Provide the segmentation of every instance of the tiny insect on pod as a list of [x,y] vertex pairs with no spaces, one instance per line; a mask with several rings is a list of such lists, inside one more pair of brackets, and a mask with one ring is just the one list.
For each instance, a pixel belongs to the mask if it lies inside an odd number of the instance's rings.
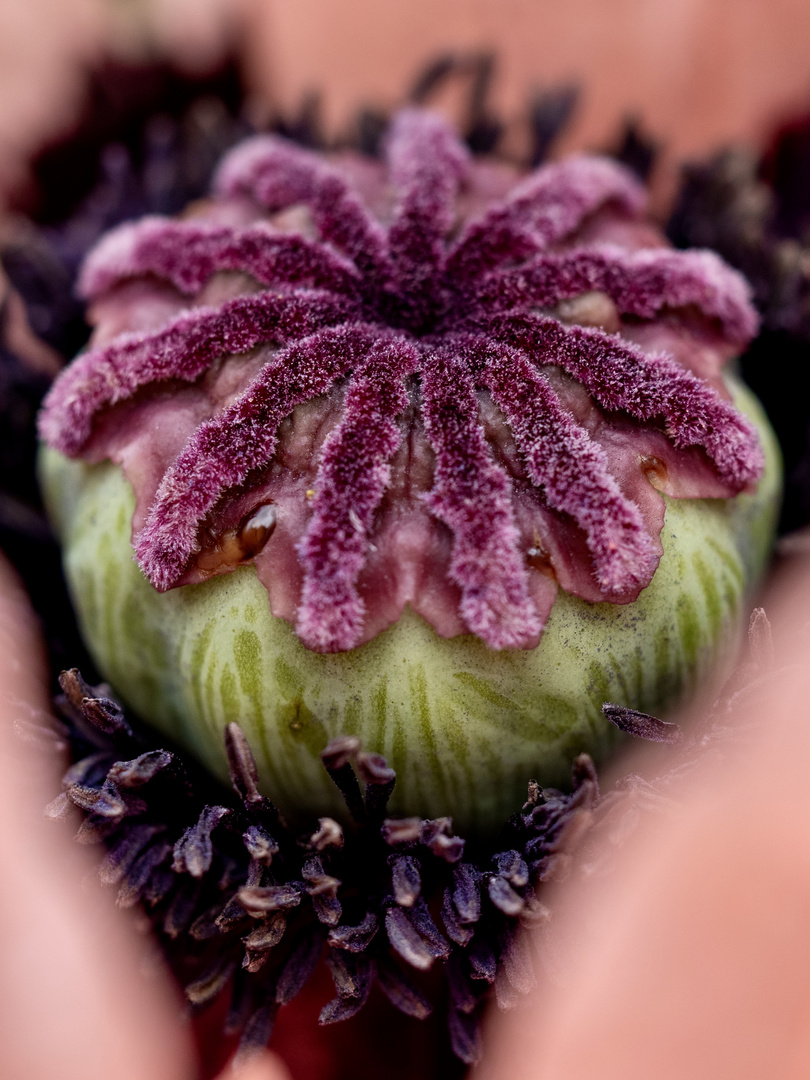
[[653,713],[685,693],[732,647],[744,597],[767,558],[778,496],[778,452],[758,405],[723,367],[756,331],[744,280],[709,252],[674,252],[645,220],[643,190],[624,169],[601,158],[577,157],[521,177],[505,166],[472,162],[451,129],[434,114],[412,108],[397,115],[385,140],[387,166],[346,154],[329,160],[274,137],[259,136],[232,150],[221,166],[212,199],[181,220],[151,218],[116,229],[89,256],[81,281],[97,329],[90,348],[55,382],[41,417],[44,483],[85,635],[102,671],[137,713],[189,745],[215,772],[225,776],[222,732],[235,719],[246,730],[263,788],[287,813],[341,813],[318,754],[337,735],[359,736],[366,751],[382,753],[398,775],[392,811],[452,818],[465,829],[490,830],[519,802],[529,775],[545,784],[563,781],[577,752],[604,756],[614,737],[600,710],[605,699]]

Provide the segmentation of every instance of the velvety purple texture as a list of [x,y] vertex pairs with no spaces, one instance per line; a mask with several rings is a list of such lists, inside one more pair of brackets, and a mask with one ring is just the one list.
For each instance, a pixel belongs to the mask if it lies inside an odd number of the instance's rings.
[[203,307],[179,316],[153,335],[122,335],[107,347],[81,355],[59,379],[40,419],[40,434],[48,442],[70,456],[78,456],[91,436],[93,421],[100,411],[131,397],[142,387],[168,380],[196,381],[222,354],[245,352],[258,344],[281,336],[294,339],[323,325],[344,320],[353,307],[330,294],[292,292],[239,297],[214,310]]
[[357,289],[361,278],[353,264],[327,247],[295,234],[280,235],[264,224],[242,229],[196,221],[171,222],[159,217],[147,217],[137,223],[124,225],[108,234],[97,246],[79,276],[79,293],[90,298],[114,287],[122,278],[142,274],[153,274],[169,280],[182,294],[195,295],[216,271],[240,271],[250,275],[263,285],[305,285],[341,294],[353,294]]
[[357,589],[357,581],[366,561],[369,539],[374,529],[374,516],[390,480],[390,461],[402,442],[402,432],[397,420],[409,403],[402,377],[419,369],[420,353],[411,343],[401,340],[381,341],[372,346],[355,373],[347,394],[343,419],[325,441],[315,481],[318,496],[310,523],[298,550],[305,571],[303,591],[297,619],[297,632],[312,649],[350,649],[362,635],[366,609]]
[[454,539],[449,574],[461,589],[461,614],[468,628],[494,648],[519,647],[539,636],[547,611],[537,612],[529,597],[527,575],[512,507],[508,475],[493,461],[477,416],[477,397],[473,377],[457,350],[436,350],[422,368],[423,411],[427,437],[436,456],[433,487],[427,499],[430,509],[451,531]]
[[[444,635],[472,632],[493,648],[536,646],[559,586],[592,601],[631,602],[650,581],[661,557],[662,492],[677,497],[729,497],[754,485],[764,465],[754,428],[729,403],[719,374],[723,362],[757,331],[745,281],[709,252],[671,252],[643,221],[644,192],[628,172],[612,162],[582,156],[541,168],[473,221],[456,221],[460,195],[475,191],[481,170],[442,119],[412,108],[398,114],[385,140],[388,177],[370,172],[376,216],[367,210],[345,167],[270,135],[251,139],[225,158],[204,220],[145,219],[110,233],[89,257],[80,281],[98,319],[97,342],[55,382],[40,420],[43,438],[67,455],[120,461],[135,490],[134,546],[139,563],[158,590],[198,581],[253,559],[275,614],[290,620],[308,647],[325,652],[352,649],[396,620],[407,603]],[[271,502],[278,522],[259,552],[233,547],[254,510]]]
[[481,284],[476,284],[473,302],[490,311],[509,310],[529,304],[536,308],[553,306],[566,299],[594,290],[607,293],[621,313],[651,320],[664,308],[696,306],[708,316],[717,319],[727,340],[742,347],[757,333],[757,318],[749,302],[749,290],[743,279],[712,252],[644,250],[628,253],[613,245],[540,256],[516,268],[487,276]]
[[382,284],[390,282],[393,274],[385,230],[368,213],[358,196],[339,172],[310,152],[273,136],[258,136],[245,142],[228,154],[216,178],[216,190],[222,196],[248,195],[270,213],[298,204],[310,207],[320,239],[341,251],[356,265],[362,277],[364,291],[373,296],[377,294]]

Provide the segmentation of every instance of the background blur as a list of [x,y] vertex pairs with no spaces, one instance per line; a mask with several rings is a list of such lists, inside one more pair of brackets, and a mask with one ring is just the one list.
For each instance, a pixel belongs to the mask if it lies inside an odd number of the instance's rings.
[[[58,565],[33,494],[33,415],[61,355],[73,355],[88,330],[71,295],[71,272],[104,225],[144,211],[171,213],[183,206],[200,175],[240,133],[240,119],[336,143],[359,134],[413,92],[416,80],[444,57],[467,69],[462,79],[438,80],[436,103],[467,125],[477,77],[479,136],[500,128],[496,150],[525,162],[531,155],[531,105],[545,102],[547,120],[577,101],[552,151],[616,148],[634,120],[636,135],[660,145],[653,178],[658,210],[663,214],[681,163],[734,143],[752,149],[751,170],[780,127],[810,115],[810,0],[0,0],[0,255],[25,254],[12,281],[27,283],[27,320],[53,350],[26,335],[18,426],[5,443],[31,441],[13,489],[8,479],[15,471],[0,459],[0,475],[25,517],[0,519],[0,543],[27,572],[26,583],[40,611],[48,610],[49,649],[55,669],[85,663],[58,579]],[[701,245],[732,239],[724,250],[757,285],[766,331],[749,354],[745,375],[760,394],[781,435],[789,479],[790,529],[810,521],[810,401],[794,389],[804,380],[810,356],[810,243],[810,197],[781,184],[776,240],[767,231],[768,195],[749,179],[744,161],[722,192],[721,214],[712,205],[699,221],[719,226]],[[739,933],[730,950],[735,961],[751,960],[750,925],[727,919],[721,900],[735,892],[763,903],[756,917],[794,895],[807,911],[810,871],[794,854],[810,847],[779,824],[806,820],[805,807],[764,799],[766,814],[755,819],[766,837],[782,840],[782,874],[762,874],[752,890],[749,836],[739,837],[740,869],[715,889],[718,927]],[[800,957],[788,920],[770,920],[785,942],[765,974],[728,965],[728,989],[717,1000],[735,1002],[732,990],[756,990],[755,1017],[770,1006],[775,1018],[763,1026],[786,1053],[793,1047],[778,1025],[793,1015],[782,1003],[793,990],[779,968],[782,956]],[[609,955],[604,982],[589,982],[606,995],[593,1006],[614,1041],[623,1019],[639,1026],[659,996],[640,990],[632,1009],[615,989],[616,957]],[[810,138],[797,138],[782,177],[810,187]],[[753,789],[762,804],[762,765],[730,798],[729,818],[739,830],[750,822],[737,808]],[[653,949],[632,951],[632,919],[611,926],[610,941],[633,957],[658,957]],[[780,796],[801,798],[808,787],[774,763]],[[38,210],[48,236],[4,211],[14,207]],[[329,1045],[299,1036],[294,1022],[287,1027],[289,1044],[305,1042],[316,1059]],[[62,230],[54,225],[88,195],[105,169],[106,179]],[[108,1008],[88,1012],[110,1034],[114,992]],[[680,901],[686,878],[663,884],[661,895]],[[701,838],[707,813],[698,801],[691,820]],[[675,1022],[679,1048],[700,1052],[700,1039],[683,1040]],[[52,1012],[68,1027],[73,1013],[60,1003]],[[28,904],[28,893],[9,876],[9,890]],[[48,1002],[35,985],[36,1020]],[[740,1024],[732,1008],[729,1022],[755,1035],[757,1024]],[[82,1053],[88,1041],[80,1025],[73,1041]],[[722,877],[725,864],[712,850],[712,868]],[[700,965],[713,938],[700,936]],[[655,902],[645,908],[654,923],[661,909]],[[679,985],[655,970],[657,985]],[[635,1054],[636,1040],[624,1037],[624,1049]],[[750,1044],[731,1039],[743,1058]],[[69,154],[56,152],[73,132]],[[786,765],[803,766],[802,756],[794,753]],[[807,870],[800,888],[789,875]],[[60,975],[52,956],[43,969]],[[169,124],[154,115],[173,109]],[[538,1025],[538,1048],[549,1030]],[[617,1057],[624,1078],[633,1070]],[[579,1001],[569,1012],[579,1024]],[[693,985],[703,988],[702,966]]]
[[228,56],[235,58],[256,118],[300,112],[321,96],[320,122],[330,139],[347,132],[359,106],[388,108],[401,98],[427,63],[447,50],[493,53],[497,59],[489,101],[507,125],[498,148],[520,155],[527,99],[536,91],[575,85],[581,89],[578,105],[558,149],[610,146],[626,116],[634,116],[665,147],[659,168],[665,174],[670,163],[732,141],[759,145],[775,124],[810,108],[810,4],[803,0],[515,0],[252,0],[0,0],[0,197],[6,200],[26,184],[25,164],[33,151],[69,128],[87,101],[86,68],[112,57],[131,63],[168,59],[181,70],[203,75]]

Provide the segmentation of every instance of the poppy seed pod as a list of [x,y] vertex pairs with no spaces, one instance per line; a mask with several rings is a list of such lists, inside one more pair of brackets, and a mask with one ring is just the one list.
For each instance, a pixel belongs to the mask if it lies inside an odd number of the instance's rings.
[[710,252],[673,252],[645,218],[643,191],[629,173],[608,160],[577,156],[522,177],[507,166],[472,161],[450,128],[432,113],[414,109],[397,114],[385,140],[385,164],[351,155],[321,156],[269,135],[248,140],[225,157],[210,198],[179,220],[150,218],[115,229],[90,253],[80,282],[97,329],[90,346],[56,381],[41,416],[44,484],[86,640],[102,671],[130,706],[226,776],[223,731],[238,720],[254,753],[262,789],[288,814],[341,812],[318,754],[337,735],[355,736],[396,770],[393,812],[452,817],[463,828],[484,832],[499,824],[521,798],[529,775],[548,785],[564,781],[578,752],[602,757],[613,740],[603,701],[654,713],[683,696],[732,648],[745,597],[767,559],[779,494],[779,452],[757,403],[724,367],[757,331],[745,281]]

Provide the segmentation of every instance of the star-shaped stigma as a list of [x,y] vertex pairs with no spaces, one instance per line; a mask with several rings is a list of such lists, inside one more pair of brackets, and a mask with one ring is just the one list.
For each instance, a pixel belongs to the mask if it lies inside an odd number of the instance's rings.
[[[590,601],[631,602],[651,580],[661,555],[662,493],[678,497],[728,497],[753,486],[764,464],[754,428],[728,403],[719,364],[748,341],[757,328],[744,280],[708,252],[674,252],[656,241],[642,221],[643,191],[624,169],[606,160],[582,156],[541,168],[514,185],[482,213],[457,220],[457,206],[487,188],[457,137],[437,115],[412,109],[396,116],[386,141],[387,180],[273,137],[256,136],[231,152],[220,169],[206,218],[150,219],[118,228],[90,255],[80,283],[85,296],[123,317],[65,371],[50,393],[41,420],[42,437],[66,455],[121,461],[137,495],[133,540],[138,562],[159,591],[201,580],[253,559],[275,614],[290,619],[307,647],[326,652],[352,649],[396,620],[407,603],[445,636],[468,631],[495,648],[535,646],[560,586]],[[153,306],[148,331],[131,316],[145,295]]]

